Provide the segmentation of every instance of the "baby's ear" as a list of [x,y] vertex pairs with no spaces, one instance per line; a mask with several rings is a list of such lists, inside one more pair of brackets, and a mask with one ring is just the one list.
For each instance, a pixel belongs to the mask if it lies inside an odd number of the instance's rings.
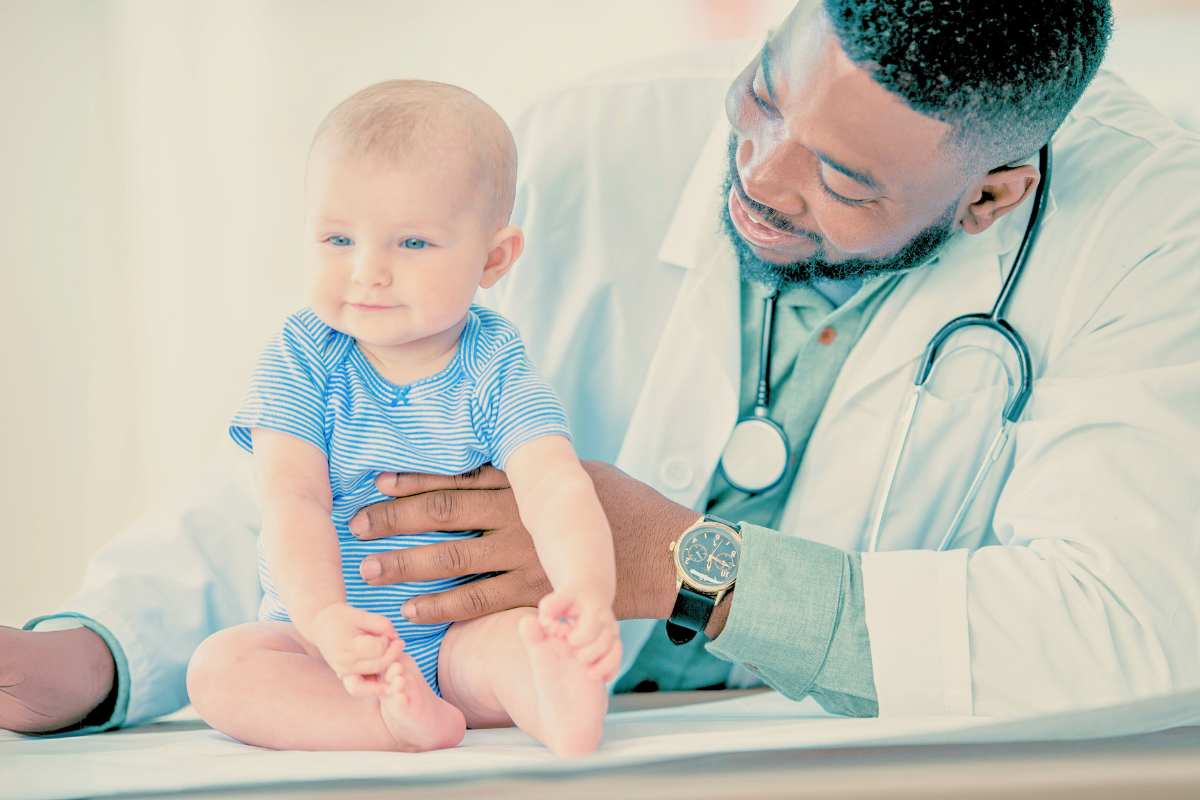
[[492,239],[492,245],[487,257],[480,283],[481,287],[487,289],[496,284],[508,271],[524,249],[524,236],[520,227],[513,225],[500,229]]

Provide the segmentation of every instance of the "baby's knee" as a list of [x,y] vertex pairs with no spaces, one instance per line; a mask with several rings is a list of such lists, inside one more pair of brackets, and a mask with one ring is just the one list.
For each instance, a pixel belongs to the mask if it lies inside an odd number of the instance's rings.
[[188,695],[191,701],[198,709],[206,704],[207,699],[219,695],[246,669],[246,662],[251,658],[254,651],[264,646],[263,636],[264,632],[249,625],[242,625],[220,631],[210,636],[199,645],[189,662],[186,679]]

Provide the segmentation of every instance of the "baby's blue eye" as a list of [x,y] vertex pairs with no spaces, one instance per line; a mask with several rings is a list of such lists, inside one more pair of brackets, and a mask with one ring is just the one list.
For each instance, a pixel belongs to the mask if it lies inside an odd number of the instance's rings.
[[408,249],[423,249],[428,244],[425,241],[417,238],[411,238],[404,240],[401,244],[401,246]]
[[336,247],[344,247],[349,246],[353,243],[351,239],[345,236],[335,235],[328,238],[328,242]]

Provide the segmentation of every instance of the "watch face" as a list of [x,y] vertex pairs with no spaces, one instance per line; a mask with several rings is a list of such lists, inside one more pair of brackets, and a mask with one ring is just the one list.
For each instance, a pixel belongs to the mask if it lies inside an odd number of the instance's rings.
[[680,542],[676,550],[678,564],[691,583],[700,587],[716,590],[731,584],[736,579],[741,543],[723,528],[704,526],[690,532]]

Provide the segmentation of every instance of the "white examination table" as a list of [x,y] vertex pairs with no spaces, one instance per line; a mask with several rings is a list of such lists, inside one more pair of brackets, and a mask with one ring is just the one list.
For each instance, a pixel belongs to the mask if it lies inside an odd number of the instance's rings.
[[[459,749],[422,754],[271,752],[241,745],[198,722],[178,719],[88,737],[40,738],[0,734],[0,799],[153,796],[189,791],[192,798],[240,798],[511,797],[526,800],[555,797],[764,797],[1173,797],[1200,797],[1200,727],[1200,695],[1200,691],[1125,705],[1018,720],[959,717],[852,719],[828,716],[812,702],[793,703],[772,692],[626,696],[616,699],[600,752],[591,758],[562,763],[518,730],[471,731]],[[619,710],[634,705],[730,698],[676,707]]]

